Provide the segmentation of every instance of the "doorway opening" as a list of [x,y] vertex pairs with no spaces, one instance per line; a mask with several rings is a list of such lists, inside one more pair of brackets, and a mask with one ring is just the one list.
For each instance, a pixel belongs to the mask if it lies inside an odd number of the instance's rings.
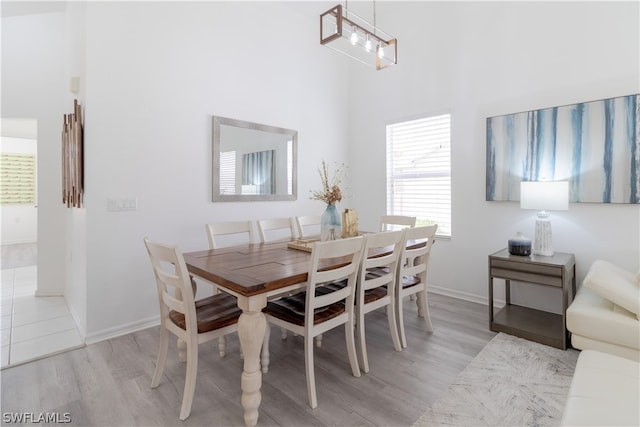
[[0,147],[2,175],[0,188],[1,246],[0,270],[1,282],[0,297],[2,305],[0,309],[1,341],[1,368],[13,366],[82,345],[81,339],[64,297],[36,297],[37,284],[38,244],[37,223],[38,219],[37,198],[37,119],[10,119],[2,118],[0,141]]

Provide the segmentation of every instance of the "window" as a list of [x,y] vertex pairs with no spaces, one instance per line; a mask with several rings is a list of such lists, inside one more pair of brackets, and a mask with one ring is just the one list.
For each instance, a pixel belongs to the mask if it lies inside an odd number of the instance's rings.
[[287,194],[294,194],[293,191],[293,140],[289,140],[287,143]]
[[236,194],[236,151],[220,152],[220,194]]
[[35,200],[36,194],[35,189],[36,173],[35,156],[31,154],[11,153],[2,153],[1,158],[1,165],[0,182],[1,186],[0,197],[1,204],[20,204],[35,205]]
[[434,223],[438,224],[437,236],[451,237],[451,174],[450,151],[450,113],[387,125],[387,213],[391,215],[404,215],[417,217],[416,226],[428,225]]

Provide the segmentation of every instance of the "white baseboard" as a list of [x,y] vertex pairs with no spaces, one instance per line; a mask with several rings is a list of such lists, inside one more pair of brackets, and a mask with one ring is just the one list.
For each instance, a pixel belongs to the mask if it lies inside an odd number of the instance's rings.
[[25,240],[4,240],[0,243],[2,246],[9,245],[15,245],[30,244],[34,244],[38,243],[37,240],[29,239]]
[[34,296],[39,297],[64,297],[64,291],[57,290],[49,291],[43,291],[39,289],[36,289],[35,293],[34,291]]
[[[146,319],[120,326],[106,329],[89,334],[84,337],[85,344],[91,344],[128,334],[140,330],[146,329],[150,327],[158,326],[160,322],[159,316],[153,316]],[[489,304],[487,296],[481,296],[465,292],[429,284],[429,292],[485,305]],[[494,300],[494,304],[497,308],[504,306],[504,301]]]
[[[86,328],[82,328],[82,331],[79,325],[81,324],[79,315],[67,301],[67,305],[69,308],[70,313],[75,324],[77,328],[81,338],[84,344],[85,340]],[[65,295],[65,299],[66,301],[66,297]]]
[[[463,300],[481,304],[488,305],[488,297],[451,289],[431,284],[428,284],[428,288],[429,292]],[[494,306],[499,309],[505,305],[505,300],[494,299]]]
[[85,336],[85,344],[91,344],[117,337],[141,330],[156,326],[160,324],[160,317],[159,316],[154,316],[135,322],[128,324],[106,329],[89,334]]

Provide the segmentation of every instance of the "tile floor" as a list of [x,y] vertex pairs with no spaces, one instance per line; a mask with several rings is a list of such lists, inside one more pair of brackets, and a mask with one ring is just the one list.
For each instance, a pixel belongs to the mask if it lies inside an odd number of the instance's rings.
[[1,280],[0,298],[1,302],[0,314],[1,334],[1,368],[23,363],[73,348],[80,347],[83,343],[65,300],[63,297],[34,297],[37,284],[37,267],[33,265],[23,267],[9,268],[0,270]]

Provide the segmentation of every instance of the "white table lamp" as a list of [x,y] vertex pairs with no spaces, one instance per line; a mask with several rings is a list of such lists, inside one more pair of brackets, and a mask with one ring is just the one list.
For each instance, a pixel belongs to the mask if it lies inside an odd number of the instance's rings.
[[548,211],[553,210],[568,210],[569,196],[569,190],[568,181],[532,181],[526,182],[522,181],[520,189],[520,207],[523,209],[534,209],[539,211],[537,215],[535,231],[533,242],[532,253],[536,255],[549,256],[553,256],[551,224]]

